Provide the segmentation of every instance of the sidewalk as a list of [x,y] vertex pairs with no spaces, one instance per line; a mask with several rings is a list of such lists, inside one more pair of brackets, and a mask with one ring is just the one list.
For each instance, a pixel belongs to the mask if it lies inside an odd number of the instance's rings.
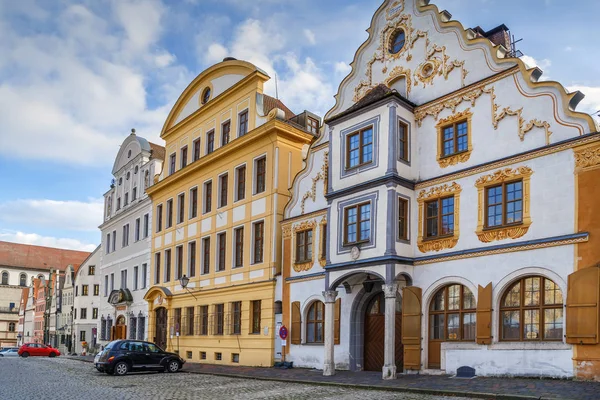
[[[463,397],[474,397],[488,399],[545,399],[578,400],[595,400],[600,399],[600,382],[582,382],[570,380],[539,379],[533,378],[489,378],[479,377],[472,379],[458,379],[447,376],[419,375],[407,375],[399,374],[397,379],[385,381],[381,379],[381,373],[375,372],[360,372],[338,371],[334,377],[323,377],[322,371],[300,368],[286,369],[216,365],[192,363],[185,363],[182,372],[254,379],[272,380],[286,382],[349,386],[371,389],[441,395],[451,395]],[[93,356],[74,356],[69,358],[92,362]]]

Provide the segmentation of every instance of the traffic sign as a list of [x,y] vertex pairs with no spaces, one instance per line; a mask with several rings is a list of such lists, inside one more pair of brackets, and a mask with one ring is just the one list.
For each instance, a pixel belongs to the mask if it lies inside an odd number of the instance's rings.
[[286,339],[288,335],[288,331],[284,324],[280,329],[279,331],[279,335],[281,339],[285,340]]

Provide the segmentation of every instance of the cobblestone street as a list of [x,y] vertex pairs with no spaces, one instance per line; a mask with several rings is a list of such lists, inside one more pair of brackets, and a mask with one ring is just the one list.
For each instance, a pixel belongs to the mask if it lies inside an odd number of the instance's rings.
[[419,395],[420,394],[362,390],[350,388],[303,384],[296,384],[183,373],[172,374],[162,373],[142,373],[130,374],[124,377],[116,377],[97,372],[91,364],[64,358],[51,358],[32,357],[27,359],[17,358],[0,359],[0,400],[23,399],[66,400],[75,399],[79,400],[112,399],[223,399],[232,400],[242,398],[246,400],[255,399],[363,399],[445,400],[451,397]]

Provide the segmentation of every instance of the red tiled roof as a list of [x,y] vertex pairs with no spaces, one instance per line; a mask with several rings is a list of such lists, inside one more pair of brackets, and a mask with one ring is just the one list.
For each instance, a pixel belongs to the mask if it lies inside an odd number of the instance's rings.
[[151,142],[149,142],[152,152],[152,158],[163,160],[165,159],[165,156],[166,152],[165,147],[159,145]]
[[0,266],[30,269],[39,269],[43,270],[58,269],[64,271],[67,265],[72,264],[81,264],[91,253],[87,252],[23,244],[0,241]]
[[296,115],[278,99],[272,97],[265,94],[263,94],[263,115],[267,115],[273,108],[278,108],[284,111],[286,120],[288,120]]

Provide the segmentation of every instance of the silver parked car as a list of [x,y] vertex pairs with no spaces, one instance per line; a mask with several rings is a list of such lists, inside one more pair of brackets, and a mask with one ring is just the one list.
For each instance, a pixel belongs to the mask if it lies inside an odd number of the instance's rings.
[[98,363],[101,356],[103,352],[103,350],[99,352],[98,352],[95,357],[94,360],[94,365],[97,370],[101,372],[103,371],[98,368]]
[[0,351],[0,357],[19,357],[18,352],[19,348],[17,347],[13,347],[15,348],[6,348]]

